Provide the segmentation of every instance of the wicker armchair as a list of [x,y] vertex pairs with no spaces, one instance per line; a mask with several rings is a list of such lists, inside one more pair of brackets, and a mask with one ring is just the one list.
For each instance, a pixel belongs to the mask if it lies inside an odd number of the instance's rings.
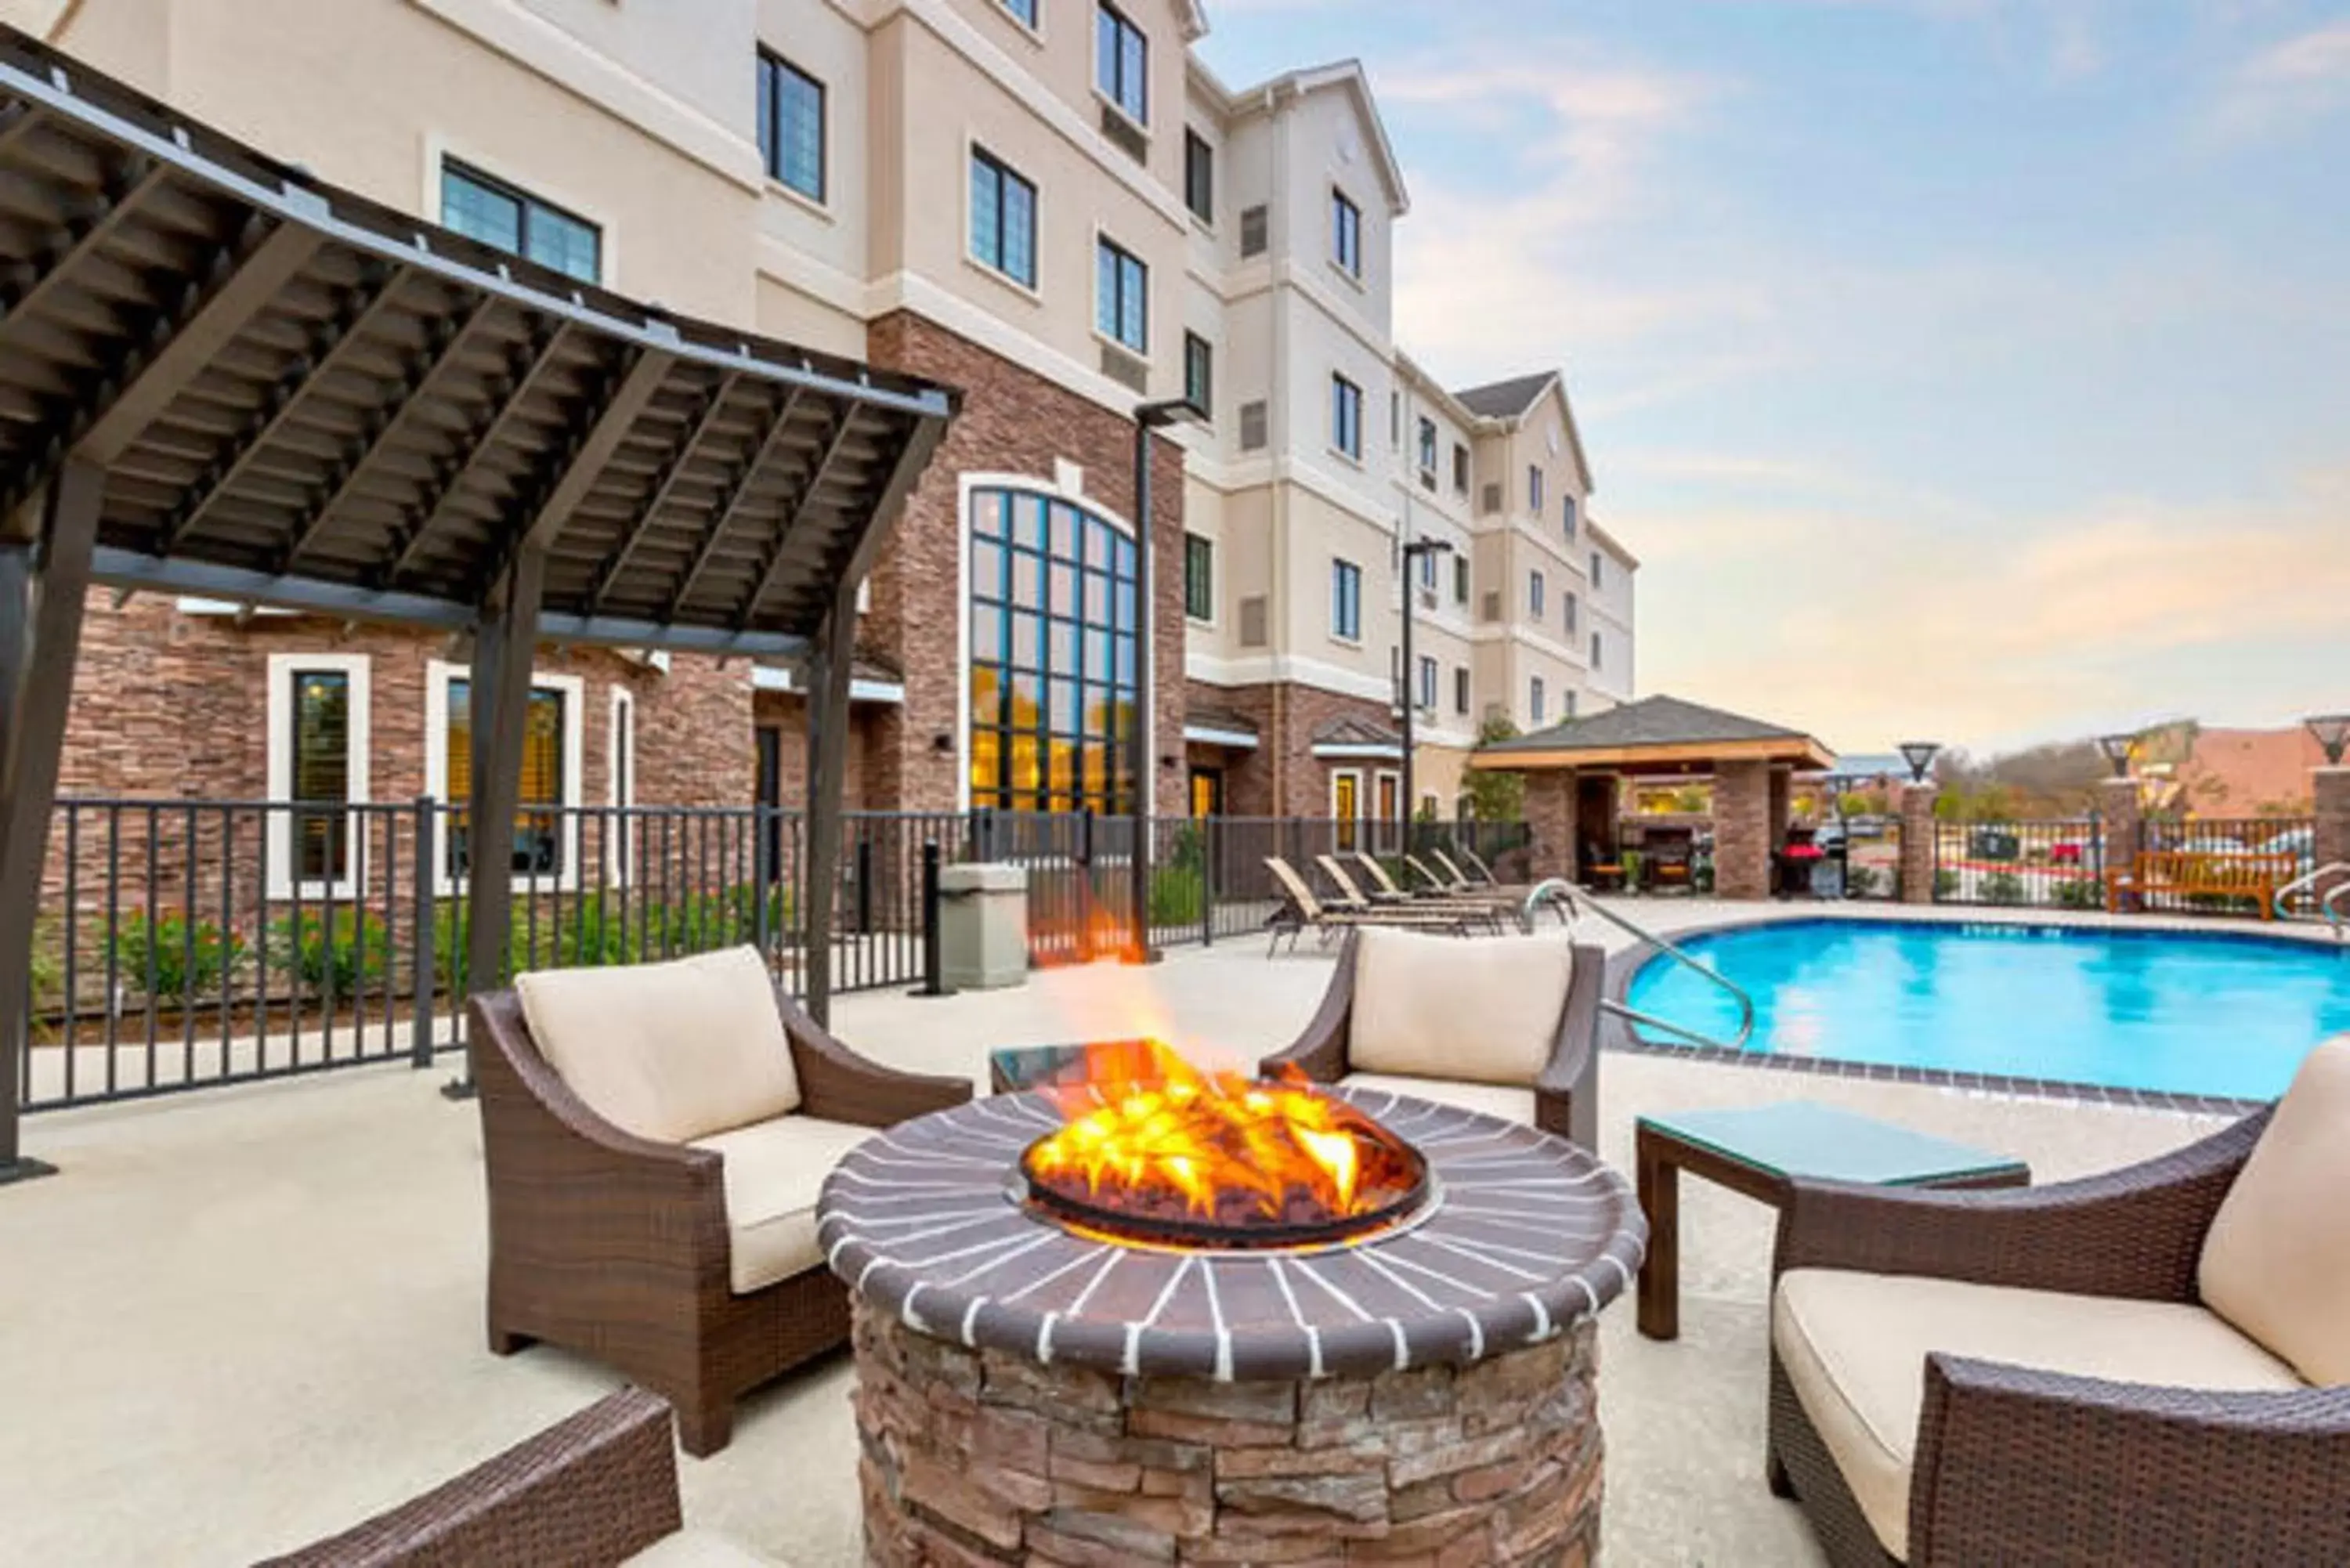
[[[542,1339],[594,1356],[664,1396],[676,1407],[682,1447],[701,1458],[727,1445],[737,1397],[848,1338],[847,1296],[815,1251],[812,1212],[803,1227],[796,1198],[781,1212],[736,1216],[754,1231],[730,1226],[730,1159],[741,1182],[774,1177],[776,1156],[755,1141],[769,1130],[800,1137],[808,1169],[785,1173],[810,1209],[825,1172],[864,1132],[968,1100],[969,1081],[900,1074],[859,1058],[819,1028],[758,969],[747,982],[738,971],[726,983],[754,986],[779,1016],[798,1103],[786,1116],[714,1118],[729,1133],[662,1140],[623,1129],[556,1068],[513,991],[476,996],[469,1005],[480,1085],[490,1224],[489,1347],[503,1356]],[[754,953],[686,961],[758,964]],[[696,1024],[680,1018],[676,1045],[688,1044]]]
[[447,1483],[340,1534],[262,1564],[259,1568],[478,1568],[486,1564],[564,1564],[566,1568],[650,1568],[662,1563],[754,1568],[769,1562],[712,1535],[683,1532],[669,1406],[653,1394],[631,1388],[619,1391]]
[[1597,1112],[1597,1016],[1605,959],[1597,946],[1568,943],[1563,936],[1498,938],[1467,945],[1411,931],[1365,927],[1349,934],[1321,1005],[1295,1044],[1260,1063],[1267,1077],[1297,1071],[1312,1082],[1362,1084],[1511,1117],[1596,1149]]
[[[2194,1147],[2095,1179],[2009,1192],[1957,1193],[1798,1183],[1782,1219],[1775,1265],[1767,1473],[1774,1491],[1799,1499],[1834,1563],[2350,1563],[2350,1242],[2334,1214],[2350,1182],[2350,1042],[2314,1055],[2288,1099]],[[1914,1413],[1914,1447],[1899,1468],[1902,1420]]]

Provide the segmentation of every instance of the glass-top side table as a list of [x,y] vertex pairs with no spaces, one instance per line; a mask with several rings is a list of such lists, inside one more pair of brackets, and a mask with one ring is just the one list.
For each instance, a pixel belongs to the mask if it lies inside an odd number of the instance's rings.
[[1783,1205],[1794,1179],[1958,1189],[2018,1187],[2030,1183],[2028,1165],[2008,1157],[1920,1133],[1857,1113],[1811,1102],[1793,1101],[1758,1106],[1644,1115],[1636,1123],[1636,1171],[1639,1200],[1649,1225],[1649,1242],[1638,1283],[1638,1323],[1645,1337],[1669,1340],[1678,1336],[1678,1179],[1683,1170],[1777,1209]]

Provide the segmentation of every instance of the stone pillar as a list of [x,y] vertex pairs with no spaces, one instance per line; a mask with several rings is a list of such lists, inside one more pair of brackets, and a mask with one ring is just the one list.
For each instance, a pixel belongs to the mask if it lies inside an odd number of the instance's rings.
[[1723,762],[1717,766],[1713,805],[1715,888],[1718,898],[1734,900],[1757,900],[1770,897],[1773,841],[1771,836],[1771,764],[1759,761]]
[[1791,765],[1774,764],[1770,769],[1768,805],[1768,826],[1771,846],[1775,849],[1784,846],[1791,816],[1793,769]]
[[1934,810],[1939,795],[1938,784],[1909,782],[1900,785],[1899,805],[1900,835],[1899,846],[1900,901],[1908,904],[1929,904],[1936,901],[1936,887],[1938,828]]
[[1577,875],[1578,797],[1579,775],[1574,769],[1555,769],[1525,774],[1524,814],[1533,836],[1529,850],[1529,875],[1536,882],[1555,877],[1575,881]]
[[[2315,767],[2312,774],[2314,825],[2314,867],[2321,867],[2340,863],[2350,863],[2350,765]],[[2348,878],[2339,876],[2321,881],[2313,892],[2319,898]]]
[[2131,872],[2141,846],[2141,808],[2138,782],[2134,778],[2106,778],[2098,785],[2103,865],[2095,868],[2101,877],[2108,879],[2115,874]]

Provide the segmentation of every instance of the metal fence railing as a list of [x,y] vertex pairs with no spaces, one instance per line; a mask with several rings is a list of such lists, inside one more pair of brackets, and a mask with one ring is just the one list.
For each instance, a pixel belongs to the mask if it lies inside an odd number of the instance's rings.
[[[2312,817],[2186,818],[2150,816],[2139,823],[2139,847],[2142,852],[2206,857],[2210,867],[2234,867],[2276,887],[2315,870],[2315,827]],[[2257,910],[2257,898],[2205,891],[2199,892],[2145,890],[2134,896],[2135,906],[2151,912],[2248,914]],[[2196,870],[2194,860],[2179,868]]]
[[2104,902],[2105,846],[2102,826],[2095,817],[2055,820],[1936,824],[1934,901],[1943,903],[2095,909]]

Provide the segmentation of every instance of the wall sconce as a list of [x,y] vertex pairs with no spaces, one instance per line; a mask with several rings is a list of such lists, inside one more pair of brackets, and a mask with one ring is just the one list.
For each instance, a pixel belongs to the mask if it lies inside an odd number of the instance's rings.
[[934,734],[931,743],[932,752],[941,754],[948,754],[953,753],[955,742],[952,734],[946,732],[939,732]]

